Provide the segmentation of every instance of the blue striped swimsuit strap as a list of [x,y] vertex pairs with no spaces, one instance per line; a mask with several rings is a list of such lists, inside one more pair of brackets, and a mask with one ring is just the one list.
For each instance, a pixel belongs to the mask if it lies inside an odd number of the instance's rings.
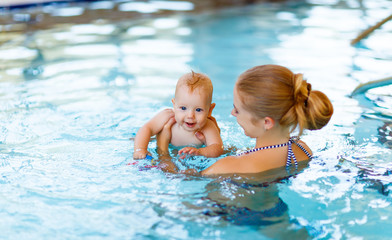
[[309,159],[313,157],[312,156],[300,143],[296,142],[294,142],[307,156]]
[[286,168],[287,168],[293,165],[292,164],[294,161],[295,169],[299,168],[298,167],[298,163],[294,154],[292,150],[292,142],[293,142],[295,141],[291,138],[290,138],[288,146],[288,154],[286,164]]
[[298,142],[299,138],[297,137],[291,137],[289,141],[288,151],[288,155],[286,163],[286,168],[290,168],[288,167],[292,166],[292,162],[294,162],[295,168],[296,170],[298,167],[298,163],[294,154],[292,150],[292,143],[296,144],[307,156],[309,159],[312,158],[312,155]]
[[299,142],[299,138],[298,136],[294,136],[290,138],[290,142],[291,141],[297,145],[307,156],[308,158],[312,158],[312,156]]
[[256,152],[262,150],[276,148],[283,147],[290,144],[288,143],[290,142],[286,142],[286,143],[275,145],[268,146],[257,148],[252,149],[242,152],[236,155],[239,156],[250,153]]

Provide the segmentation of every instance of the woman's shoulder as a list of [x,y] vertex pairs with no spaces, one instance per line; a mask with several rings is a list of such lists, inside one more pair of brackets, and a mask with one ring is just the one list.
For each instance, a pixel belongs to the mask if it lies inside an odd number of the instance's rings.
[[238,156],[228,156],[220,159],[216,162],[209,168],[202,172],[207,175],[214,174],[222,174],[243,173],[257,173],[265,171],[271,168],[266,168],[262,163],[266,161],[262,159],[267,159],[268,157],[262,155],[264,154],[256,153],[254,154],[249,154]]
[[238,170],[238,166],[239,162],[238,163],[239,157],[235,156],[228,156],[220,159],[208,168],[203,171],[202,172],[203,175],[208,175],[223,174],[227,174],[234,173]]
[[219,160],[210,167],[212,169],[206,169],[209,171],[205,171],[205,174],[212,174],[235,173],[259,173],[273,169],[283,167],[285,166],[287,158],[287,148],[267,149],[238,156],[231,156],[223,158]]
[[[309,146],[303,141],[299,139],[296,141],[297,144],[303,148],[311,155],[313,155],[313,154]],[[303,149],[302,151],[304,152]]]

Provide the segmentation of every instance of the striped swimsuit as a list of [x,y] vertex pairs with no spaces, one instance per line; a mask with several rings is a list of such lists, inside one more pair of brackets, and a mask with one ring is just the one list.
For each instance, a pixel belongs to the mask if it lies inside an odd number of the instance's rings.
[[298,143],[299,138],[297,137],[290,137],[289,141],[285,143],[281,144],[274,145],[257,148],[252,149],[238,154],[236,155],[239,156],[250,153],[255,152],[262,150],[276,148],[287,146],[288,146],[288,154],[286,164],[286,168],[288,168],[293,165],[292,164],[294,161],[295,169],[299,168],[298,167],[298,163],[294,154],[292,150],[292,145],[293,143],[297,145],[309,158],[309,159],[313,157],[312,156],[303,146]]

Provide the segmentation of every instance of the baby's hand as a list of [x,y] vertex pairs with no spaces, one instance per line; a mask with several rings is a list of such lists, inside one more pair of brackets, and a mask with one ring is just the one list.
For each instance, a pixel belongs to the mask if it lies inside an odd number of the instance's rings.
[[178,151],[178,154],[181,155],[180,158],[181,159],[185,158],[187,154],[188,155],[201,155],[201,153],[200,149],[199,149],[192,147],[185,147]]
[[143,159],[145,158],[147,154],[148,154],[152,155],[145,149],[137,149],[134,151],[133,158],[134,159]]

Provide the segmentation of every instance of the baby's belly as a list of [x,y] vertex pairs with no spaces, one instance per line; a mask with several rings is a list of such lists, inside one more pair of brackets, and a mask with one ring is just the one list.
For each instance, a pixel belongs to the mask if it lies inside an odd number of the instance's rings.
[[199,147],[203,146],[203,142],[202,142],[195,137],[194,136],[190,137],[189,136],[187,137],[172,137],[171,141],[170,143],[174,146],[178,147],[183,146],[188,146]]

